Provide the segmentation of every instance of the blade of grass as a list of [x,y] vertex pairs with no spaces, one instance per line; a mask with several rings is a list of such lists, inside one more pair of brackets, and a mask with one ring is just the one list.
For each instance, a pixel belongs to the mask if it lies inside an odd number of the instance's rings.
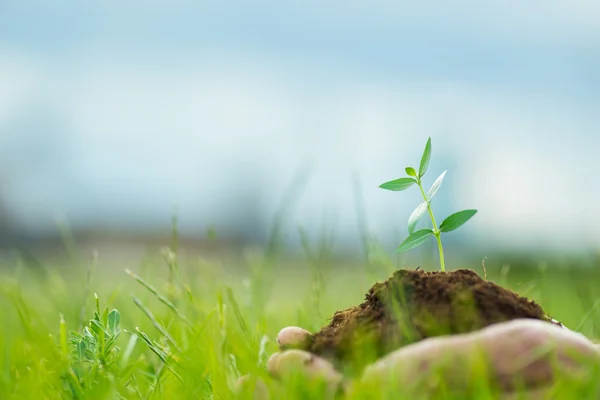
[[81,305],[80,312],[79,320],[77,326],[82,328],[85,324],[86,310],[86,302],[89,295],[92,278],[93,273],[96,269],[98,257],[98,252],[93,250],[92,255],[91,263],[89,264],[87,269],[83,296]]
[[156,344],[146,334],[136,327],[136,331],[142,339],[148,346],[151,351],[159,357],[165,367],[174,374],[174,375],[181,383],[183,380],[175,370],[171,367],[169,363],[173,358],[169,355],[165,353],[162,349],[158,348]]
[[62,314],[60,314],[59,333],[60,339],[60,343],[61,351],[63,355],[63,357],[67,358],[69,353],[68,342],[68,336],[66,323],[64,318]]
[[234,297],[233,290],[229,287],[227,287],[227,292],[228,298],[232,306],[234,313],[235,317],[243,332],[247,335],[251,334],[248,328],[245,320],[241,312],[238,304]]
[[124,271],[149,291],[156,296],[159,301],[165,305],[170,309],[184,322],[189,326],[193,328],[194,326],[181,312],[174,304],[165,297],[158,292],[154,287],[132,271],[128,269]]
[[136,305],[147,317],[152,323],[155,328],[170,342],[174,345],[178,352],[182,352],[181,348],[172,337],[166,330],[155,318],[151,311],[146,307],[143,304],[137,297],[133,296],[133,300]]
[[575,329],[575,331],[580,331],[583,327],[585,324],[591,317],[600,307],[600,298],[595,301],[595,302],[591,308],[586,312],[579,323]]

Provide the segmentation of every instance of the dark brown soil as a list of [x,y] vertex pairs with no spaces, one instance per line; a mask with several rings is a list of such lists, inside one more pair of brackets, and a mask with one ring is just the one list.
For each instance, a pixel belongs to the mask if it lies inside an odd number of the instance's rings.
[[462,269],[451,272],[425,272],[421,270],[398,270],[385,282],[375,284],[369,291],[364,302],[358,306],[334,313],[329,325],[324,327],[314,337],[310,351],[334,361],[339,364],[358,363],[358,367],[402,346],[430,337],[448,334],[470,332],[497,322],[520,318],[550,320],[539,305],[491,282],[483,279],[471,270]]

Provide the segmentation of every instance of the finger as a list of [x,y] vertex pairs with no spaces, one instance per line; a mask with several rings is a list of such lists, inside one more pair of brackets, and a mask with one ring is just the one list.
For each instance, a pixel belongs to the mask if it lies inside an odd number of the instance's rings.
[[384,381],[402,383],[416,382],[431,377],[433,371],[439,372],[448,384],[456,386],[466,386],[475,367],[483,363],[488,370],[488,378],[498,384],[505,390],[515,389],[515,377],[519,377],[521,385],[527,388],[542,386],[551,382],[557,370],[563,372],[576,372],[590,363],[600,363],[600,352],[597,346],[579,334],[542,321],[530,320],[515,320],[509,322],[496,324],[473,333],[428,339],[405,347],[387,356],[366,368],[362,378],[363,382],[385,385]]
[[277,337],[277,341],[279,346],[281,350],[292,349],[308,349],[312,341],[313,337],[312,333],[300,327],[291,326],[282,329],[279,333]]
[[250,375],[244,375],[238,379],[236,383],[234,388],[234,392],[237,398],[251,399],[256,400],[269,400],[270,397],[269,392],[263,380],[257,377]]
[[341,386],[343,377],[334,367],[330,362],[320,357],[305,351],[296,349],[292,349],[280,353],[276,353],[271,356],[267,363],[267,371],[275,378],[284,381],[289,378],[296,377],[304,377],[310,381],[323,383],[329,388],[332,393],[336,392]]
[[501,384],[510,389],[515,383],[514,377],[518,375],[522,378],[522,383],[528,387],[534,387],[551,383],[558,374],[574,375],[591,366],[600,364],[600,352],[597,346],[584,336],[579,333],[537,320],[516,320],[490,327],[481,331],[481,342],[491,362],[492,369]]
[[[460,364],[466,364],[469,339],[463,335],[454,335],[445,337],[427,339],[405,347],[391,353],[365,368],[360,381],[361,386],[371,387],[375,390],[379,388],[385,388],[391,392],[402,389],[407,390],[411,389],[418,390],[432,385],[431,380],[435,379],[435,375],[442,376],[450,387],[463,386],[469,381],[465,367]],[[460,374],[454,377],[450,376],[453,370],[459,370]],[[461,376],[465,376],[461,381]]]
[[548,386],[543,387],[524,391],[514,391],[505,393],[500,396],[500,400],[545,400],[549,399],[556,398],[556,396],[552,396],[552,389]]

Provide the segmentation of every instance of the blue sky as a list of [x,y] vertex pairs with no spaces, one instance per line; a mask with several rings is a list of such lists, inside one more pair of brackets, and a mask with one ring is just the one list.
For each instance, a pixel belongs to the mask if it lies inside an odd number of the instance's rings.
[[389,194],[375,188],[381,181],[398,177],[407,163],[417,163],[425,139],[431,135],[435,146],[431,175],[450,169],[437,206],[441,213],[474,207],[481,211],[464,238],[511,245],[597,245],[600,234],[600,192],[591,184],[600,167],[597,159],[600,94],[600,5],[590,1],[422,2],[264,2],[224,5],[220,2],[130,2],[126,4],[16,1],[4,0],[0,6],[0,169],[6,198],[18,222],[27,230],[53,229],[54,215],[63,214],[75,225],[166,227],[173,204],[178,204],[185,230],[201,232],[210,224],[226,232],[265,230],[281,194],[299,166],[310,162],[315,171],[292,219],[316,231],[325,209],[337,216],[340,240],[355,240],[351,176],[359,171],[373,233],[392,242],[404,237],[404,222],[418,201],[417,194]]

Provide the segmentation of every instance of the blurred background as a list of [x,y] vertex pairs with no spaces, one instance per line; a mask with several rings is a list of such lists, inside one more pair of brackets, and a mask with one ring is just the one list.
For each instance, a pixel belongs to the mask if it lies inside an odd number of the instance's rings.
[[592,1],[458,1],[445,3],[373,1],[365,3],[332,0],[295,2],[257,1],[232,5],[214,1],[128,2],[113,6],[96,2],[3,0],[0,4],[0,249],[60,247],[61,227],[68,226],[74,237],[97,246],[145,246],[170,235],[173,214],[177,216],[181,239],[196,247],[210,239],[227,244],[265,244],[274,225],[282,231],[291,250],[298,246],[297,226],[302,225],[309,237],[318,237],[323,229],[334,234],[338,254],[359,255],[361,237],[376,237],[390,254],[407,235],[406,220],[420,200],[417,189],[395,194],[377,188],[380,183],[403,176],[405,165],[417,166],[427,138],[432,137],[433,150],[426,185],[447,169],[446,179],[433,204],[438,219],[463,208],[478,208],[476,217],[446,240],[456,249],[467,248],[482,257],[492,250],[579,252],[597,248],[600,243],[600,191],[598,187],[600,136],[600,5]]

